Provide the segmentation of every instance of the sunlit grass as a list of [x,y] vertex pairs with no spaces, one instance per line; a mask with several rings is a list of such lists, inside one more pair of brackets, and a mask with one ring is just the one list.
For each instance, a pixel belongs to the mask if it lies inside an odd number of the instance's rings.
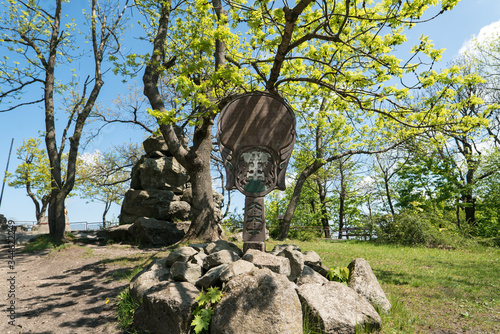
[[477,246],[465,249],[447,250],[433,248],[384,245],[367,242],[353,241],[335,242],[322,240],[307,242],[293,240],[285,242],[271,240],[266,242],[266,248],[269,252],[277,244],[285,243],[298,245],[302,251],[314,250],[320,255],[325,265],[329,267],[346,266],[355,258],[361,257],[368,261],[386,294],[393,304],[391,312],[382,315],[383,323],[382,333],[410,333],[431,331],[437,329],[451,332],[474,331],[489,333],[500,332],[500,249]]

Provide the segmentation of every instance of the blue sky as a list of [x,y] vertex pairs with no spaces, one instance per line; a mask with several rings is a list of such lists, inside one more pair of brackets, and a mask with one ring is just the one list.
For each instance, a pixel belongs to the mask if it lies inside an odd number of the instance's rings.
[[[444,68],[467,44],[474,35],[478,36],[494,29],[500,33],[500,0],[462,0],[454,10],[445,13],[433,21],[418,25],[407,34],[408,41],[411,45],[418,43],[418,37],[423,34],[429,36],[434,42],[436,48],[442,48],[446,49],[441,63],[437,64],[437,69]],[[43,111],[37,107],[29,109],[17,110],[0,114],[0,171],[3,178],[11,141],[14,137],[14,147],[8,171],[13,172],[19,163],[16,158],[15,149],[22,144],[23,139],[37,136],[44,126]],[[13,220],[20,221],[35,221],[34,205],[31,200],[27,197],[25,189],[15,189],[6,185],[0,209],[0,213]],[[84,151],[89,152],[96,150],[104,151],[110,146],[128,142],[141,142],[144,138],[144,133],[125,126],[111,125]],[[90,203],[74,197],[68,199],[66,203],[70,222],[97,222],[101,220],[103,205]],[[127,87],[116,78],[108,73],[100,98],[106,101],[113,99]],[[108,214],[107,219],[117,218],[120,210],[119,206],[114,206]]]

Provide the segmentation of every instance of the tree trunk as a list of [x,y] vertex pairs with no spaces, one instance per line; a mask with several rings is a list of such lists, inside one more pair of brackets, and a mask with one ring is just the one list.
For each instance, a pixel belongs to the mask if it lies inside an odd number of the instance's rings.
[[340,185],[341,187],[339,197],[339,213],[338,211],[339,228],[338,239],[342,239],[342,233],[341,231],[344,226],[345,206],[345,202],[346,194],[345,185],[344,172],[342,163],[341,159],[339,164],[340,180]]
[[304,184],[308,177],[318,170],[323,164],[317,161],[316,161],[304,169],[299,176],[295,185],[293,193],[282,221],[280,223],[280,228],[279,233],[277,239],[282,240],[287,238],[288,236],[290,226],[292,217],[300,199],[301,191]]
[[106,227],[106,218],[107,212],[108,212],[110,208],[112,203],[111,201],[107,201],[105,204],[105,206],[102,217],[103,229],[107,228]]
[[473,228],[477,227],[477,222],[475,216],[475,212],[476,208],[475,203],[475,199],[472,194],[471,190],[469,193],[463,196],[462,200],[465,205],[464,209],[465,213],[465,220],[468,226]]
[[321,224],[324,232],[324,236],[326,239],[330,239],[331,235],[330,236],[330,231],[328,218],[328,214],[326,200],[326,189],[321,182],[321,180],[317,179],[317,183],[319,192],[320,205],[321,219]]
[[66,196],[62,195],[60,192],[53,191],[51,197],[48,209],[48,217],[50,237],[54,243],[60,243],[64,241],[65,235],[64,237],[66,223],[65,206],[65,200]]
[[389,185],[389,181],[386,174],[384,172],[384,183],[386,194],[386,195],[391,213],[393,217],[395,216],[395,212],[390,192]]
[[191,182],[193,196],[191,210],[192,219],[190,227],[183,239],[184,240],[214,241],[220,239],[220,233],[217,220],[215,220],[212,184],[210,165],[210,157],[212,148],[211,132],[214,120],[210,117],[204,117],[202,125],[195,128],[193,139],[193,144],[187,157],[188,163],[186,166]]

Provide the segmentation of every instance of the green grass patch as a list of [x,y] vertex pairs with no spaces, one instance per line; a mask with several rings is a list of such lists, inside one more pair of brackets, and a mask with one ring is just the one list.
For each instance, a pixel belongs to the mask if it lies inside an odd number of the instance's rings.
[[42,250],[49,249],[53,249],[62,245],[60,244],[54,243],[48,234],[45,234],[37,236],[28,242],[21,251],[21,252],[26,253],[31,253]]
[[140,305],[138,302],[134,301],[132,297],[128,288],[127,288],[118,295],[116,300],[118,324],[119,328],[123,330],[127,334],[134,334],[138,333],[133,327],[133,318],[135,311]]
[[336,242],[321,240],[305,242],[295,240],[283,242],[271,240],[266,242],[266,247],[269,252],[276,244],[288,243],[298,245],[302,251],[313,250],[319,254],[327,267],[345,267],[355,258],[363,258],[368,261],[387,296],[393,304],[393,309],[387,314],[382,314],[383,323],[381,333],[429,333],[438,331],[449,332],[476,332],[493,333],[500,332],[500,249],[473,244],[465,248],[449,250],[445,249],[378,244],[366,241],[354,241]]
[[49,234],[43,234],[39,235],[32,239],[22,248],[21,252],[26,253],[31,253],[47,249],[51,249],[60,251],[72,245],[72,241],[74,240],[74,236],[70,233],[66,233],[66,238],[68,242],[54,242],[51,238]]

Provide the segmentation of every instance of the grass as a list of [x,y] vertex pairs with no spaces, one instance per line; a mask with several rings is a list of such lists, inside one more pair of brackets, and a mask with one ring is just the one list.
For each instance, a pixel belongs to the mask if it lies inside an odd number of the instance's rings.
[[30,242],[26,244],[22,250],[22,252],[26,253],[30,253],[35,252],[40,250],[49,249],[55,248],[56,246],[51,240],[49,236],[50,235],[40,235],[31,240]]
[[[383,327],[380,333],[424,333],[439,330],[453,333],[458,332],[491,333],[500,332],[500,249],[477,246],[468,249],[448,250],[432,248],[385,245],[357,241],[341,242],[324,241],[302,242],[296,240],[288,242],[298,245],[302,251],[313,250],[319,254],[327,267],[347,266],[352,259],[361,257],[368,261],[393,306],[392,310],[387,314],[382,314]],[[269,241],[265,244],[268,250],[283,242]]]
[[31,253],[36,252],[41,250],[50,249],[58,251],[62,250],[73,245],[76,239],[74,235],[70,232],[65,234],[66,242],[59,243],[52,241],[52,240],[49,234],[42,234],[37,236],[31,240],[26,244],[24,246],[22,250],[23,253]]
[[128,288],[122,291],[117,297],[116,301],[117,311],[118,327],[128,334],[134,334],[138,332],[133,328],[133,316],[137,307],[139,306],[139,303],[135,302],[132,297]]

